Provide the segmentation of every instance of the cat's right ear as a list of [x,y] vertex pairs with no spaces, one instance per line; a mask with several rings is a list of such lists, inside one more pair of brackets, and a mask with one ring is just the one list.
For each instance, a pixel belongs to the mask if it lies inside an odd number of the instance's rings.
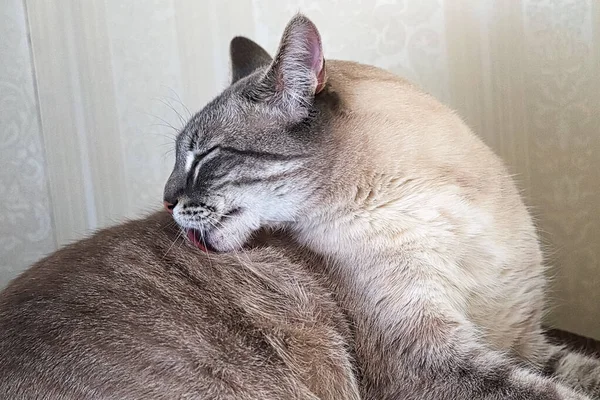
[[259,67],[268,66],[272,61],[271,56],[259,45],[250,39],[240,36],[233,38],[230,43],[230,52],[232,76],[231,82],[232,84],[240,79],[249,75]]

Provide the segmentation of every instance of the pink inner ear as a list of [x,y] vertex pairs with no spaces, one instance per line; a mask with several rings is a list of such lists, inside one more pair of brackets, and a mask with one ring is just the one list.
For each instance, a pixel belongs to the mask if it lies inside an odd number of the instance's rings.
[[315,92],[315,94],[319,93],[324,88],[326,79],[325,72],[325,64],[322,52],[322,48],[319,35],[316,31],[310,30],[307,36],[307,42],[309,43],[310,49],[309,47],[311,58],[311,68],[314,72],[317,78],[317,86]]
[[309,47],[311,58],[311,68],[317,76],[322,68],[322,59],[323,59],[321,46],[320,39],[317,32],[310,30],[307,36],[307,42],[309,43],[310,49]]

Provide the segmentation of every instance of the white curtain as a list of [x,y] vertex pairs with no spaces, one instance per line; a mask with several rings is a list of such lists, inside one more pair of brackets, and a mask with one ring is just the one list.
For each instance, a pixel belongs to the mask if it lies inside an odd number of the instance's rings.
[[248,35],[273,52],[285,23],[297,10],[307,13],[321,30],[326,57],[350,59],[380,66],[410,78],[457,110],[469,124],[512,168],[541,230],[553,278],[550,324],[600,339],[600,233],[600,3],[594,0],[295,0],[104,0],[84,1],[4,0],[0,5],[0,286],[42,255],[97,228],[160,207],[162,186],[172,166],[172,137],[185,119],[228,84],[228,41],[235,34]]

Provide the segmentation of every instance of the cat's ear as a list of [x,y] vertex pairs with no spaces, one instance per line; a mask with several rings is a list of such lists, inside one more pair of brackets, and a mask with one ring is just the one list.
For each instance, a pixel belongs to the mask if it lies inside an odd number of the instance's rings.
[[239,36],[233,38],[230,43],[230,50],[231,68],[232,74],[231,83],[234,83],[240,79],[246,77],[260,67],[267,66],[272,62],[272,59],[268,53],[259,45],[247,38]]
[[322,91],[326,83],[325,63],[320,35],[315,25],[304,15],[298,14],[291,19],[285,29],[277,53],[266,77],[278,94],[282,95],[284,101],[298,102],[305,104],[313,99],[315,95]]

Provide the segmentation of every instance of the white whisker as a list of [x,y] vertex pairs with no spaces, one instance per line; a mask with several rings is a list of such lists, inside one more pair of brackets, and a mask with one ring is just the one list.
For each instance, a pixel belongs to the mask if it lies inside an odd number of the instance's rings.
[[162,258],[164,260],[168,253],[173,247],[177,241],[181,238],[184,232],[184,228],[180,228],[180,230],[178,234],[173,242],[169,247],[165,253]]
[[187,120],[183,118],[183,117],[175,108],[171,103],[160,98],[155,98],[152,100],[157,100],[169,108],[176,114],[182,125],[183,128],[187,122]]

